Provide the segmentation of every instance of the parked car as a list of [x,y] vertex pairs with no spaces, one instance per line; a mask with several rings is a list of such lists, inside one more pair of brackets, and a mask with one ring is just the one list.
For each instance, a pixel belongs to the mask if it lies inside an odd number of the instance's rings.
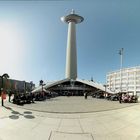
[[96,98],[100,99],[98,98],[103,99],[104,97],[104,95],[102,94],[98,94],[97,93]]
[[118,101],[119,100],[118,95],[112,95],[110,98],[111,101]]

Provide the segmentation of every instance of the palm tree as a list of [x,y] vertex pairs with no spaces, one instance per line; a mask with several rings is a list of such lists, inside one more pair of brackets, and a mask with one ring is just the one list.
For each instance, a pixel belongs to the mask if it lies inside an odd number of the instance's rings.
[[0,77],[2,82],[1,87],[1,96],[2,102],[2,106],[4,106],[3,97],[2,99],[2,94],[4,86],[4,79],[3,81],[4,78],[7,79],[9,78],[9,75],[6,73],[5,73],[1,76]]

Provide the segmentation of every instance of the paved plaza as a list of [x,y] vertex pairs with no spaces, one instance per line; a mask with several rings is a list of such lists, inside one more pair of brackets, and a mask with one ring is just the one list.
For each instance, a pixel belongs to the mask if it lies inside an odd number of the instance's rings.
[[86,99],[84,99],[84,96],[59,96],[57,97],[48,99],[44,101],[35,101],[35,103],[30,104],[26,104],[22,106],[20,105],[13,104],[6,102],[6,104],[5,105],[13,107],[17,107],[26,109],[31,110],[44,112],[53,113],[86,113],[102,111],[112,110],[126,107],[135,105],[137,104],[125,103],[120,104],[119,101],[112,101],[103,99],[99,99],[93,98],[90,96]]
[[119,104],[118,101],[108,101],[103,99],[99,99],[89,98],[86,100],[82,97],[58,97],[42,102],[37,102],[34,104],[29,104],[22,106],[18,106],[11,103],[5,102],[5,107],[0,107],[0,140],[39,140],[97,140],[140,140],[140,103],[134,104]]

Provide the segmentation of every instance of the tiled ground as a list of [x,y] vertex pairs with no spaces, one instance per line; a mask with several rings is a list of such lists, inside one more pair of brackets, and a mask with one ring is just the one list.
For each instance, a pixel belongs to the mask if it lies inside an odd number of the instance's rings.
[[[73,112],[67,113],[52,113],[37,111],[35,111],[40,104],[36,104],[34,109],[32,103],[32,109],[30,105],[23,106],[27,108],[25,109],[21,107],[20,108],[14,105],[8,103],[4,103],[6,107],[0,107],[0,140],[39,140],[71,140],[69,139],[76,140],[122,140],[140,140],[140,104],[132,104],[128,108],[126,104],[120,105],[118,102],[106,102],[103,100],[97,100],[97,102],[101,102],[99,107],[96,103],[96,106],[92,106],[92,100],[95,104],[95,100],[90,99],[86,101],[82,98],[78,98],[74,97],[72,103],[72,98],[62,101],[69,104],[69,106],[64,106],[60,105],[64,111],[65,110],[73,108],[74,112],[81,103],[81,107],[85,101],[85,104],[90,106],[85,106],[85,111],[88,107],[91,108],[96,108],[96,110],[92,110],[94,112],[84,113],[71,113]],[[47,102],[42,102],[41,104],[45,109]],[[108,111],[103,111],[106,106],[110,106]],[[121,108],[123,109],[115,109],[115,103],[117,107]],[[77,104],[73,104],[77,99]],[[27,107],[28,106],[30,107],[30,110],[28,110]],[[60,103],[62,99],[60,96]],[[111,110],[111,103],[112,103],[112,110]],[[103,109],[101,110],[101,106]],[[97,110],[99,108],[100,110]]]

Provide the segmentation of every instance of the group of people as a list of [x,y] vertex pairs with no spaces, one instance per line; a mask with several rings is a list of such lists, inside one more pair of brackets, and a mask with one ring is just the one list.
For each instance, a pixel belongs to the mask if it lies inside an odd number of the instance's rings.
[[137,102],[138,98],[136,95],[123,94],[119,94],[119,102],[122,103],[123,102],[128,103]]
[[30,102],[34,103],[34,101],[35,95],[32,93],[24,94],[26,93],[23,93],[19,94],[14,94],[13,101],[14,102],[12,103],[19,104],[32,103]]

